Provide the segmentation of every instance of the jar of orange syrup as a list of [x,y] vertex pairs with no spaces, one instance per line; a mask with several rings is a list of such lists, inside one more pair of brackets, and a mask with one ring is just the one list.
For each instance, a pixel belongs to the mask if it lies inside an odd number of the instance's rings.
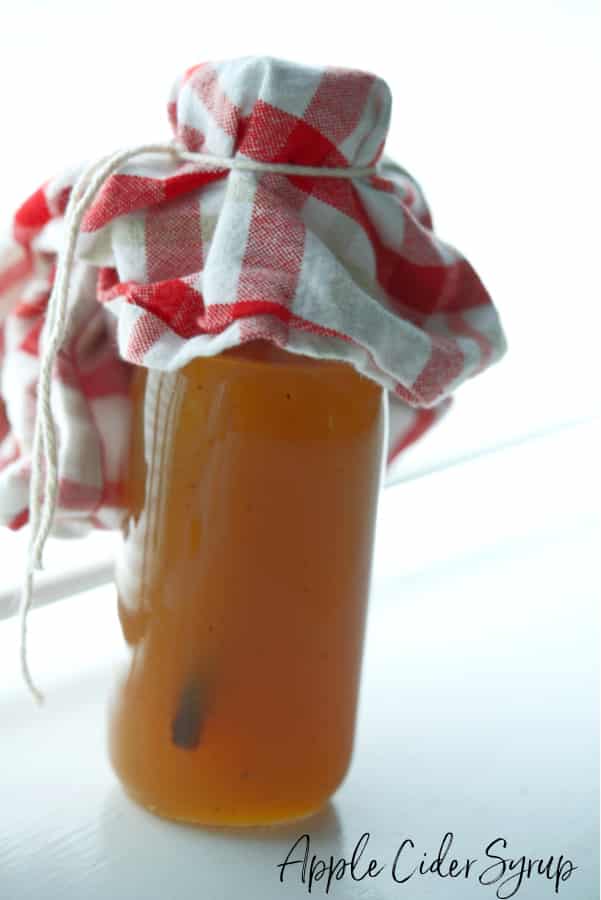
[[117,574],[119,617],[132,660],[115,694],[110,713],[110,753],[113,766],[130,797],[162,817],[206,825],[256,825],[289,821],[311,814],[324,805],[345,777],[352,753],[377,501],[382,471],[385,434],[383,389],[347,364],[291,354],[265,342],[253,341],[217,356],[197,358],[176,373],[138,369],[133,386],[134,421],[130,458],[128,512],[123,554]]

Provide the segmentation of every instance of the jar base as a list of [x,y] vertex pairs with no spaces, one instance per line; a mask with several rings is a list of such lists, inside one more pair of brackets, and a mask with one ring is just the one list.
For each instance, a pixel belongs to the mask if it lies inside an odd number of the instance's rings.
[[176,823],[203,828],[252,828],[285,826],[311,818],[321,812],[329,802],[329,798],[325,798],[322,802],[306,809],[286,814],[281,813],[258,815],[251,818],[248,814],[222,814],[216,813],[195,815],[172,812],[149,802],[121,783],[124,792],[135,804],[156,817]]

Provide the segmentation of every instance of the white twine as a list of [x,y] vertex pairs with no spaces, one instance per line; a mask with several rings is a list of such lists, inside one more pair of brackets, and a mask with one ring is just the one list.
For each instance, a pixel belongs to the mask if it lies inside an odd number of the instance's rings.
[[44,698],[32,679],[27,658],[27,617],[33,602],[33,574],[36,569],[42,569],[43,548],[51,530],[56,507],[59,480],[57,438],[51,407],[51,381],[54,364],[65,339],[69,323],[68,306],[70,285],[77,241],[84,217],[106,180],[130,159],[145,154],[163,154],[194,164],[208,171],[231,170],[326,178],[360,178],[376,174],[377,166],[336,168],[267,163],[239,157],[221,157],[191,152],[174,143],[154,143],[123,150],[98,160],[84,171],[72,189],[64,220],[65,238],[58,260],[54,283],[47,307],[43,346],[41,356],[32,455],[29,504],[30,514],[30,530],[26,568],[20,600],[20,660],[23,679],[36,701],[42,703]]

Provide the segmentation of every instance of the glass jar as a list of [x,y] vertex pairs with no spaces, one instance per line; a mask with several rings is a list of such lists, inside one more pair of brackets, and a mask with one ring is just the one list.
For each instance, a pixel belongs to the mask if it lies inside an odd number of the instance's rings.
[[175,374],[139,369],[133,384],[134,415],[124,552],[117,569],[119,617],[132,660],[116,691],[110,712],[110,756],[116,773],[132,798],[160,816],[207,825],[251,825],[289,821],[311,814],[324,805],[345,776],[352,751],[377,502],[383,465],[384,405],[383,389],[345,364],[291,355],[264,342],[253,342],[214,357],[196,359]]

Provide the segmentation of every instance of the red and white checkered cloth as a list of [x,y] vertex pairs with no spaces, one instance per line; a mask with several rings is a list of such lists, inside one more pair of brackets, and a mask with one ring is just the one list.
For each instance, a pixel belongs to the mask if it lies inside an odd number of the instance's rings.
[[[260,337],[293,352],[345,361],[389,389],[391,458],[425,431],[441,413],[455,387],[502,356],[505,344],[498,317],[476,273],[458,252],[435,236],[426,203],[416,182],[382,154],[392,105],[388,85],[373,75],[351,70],[311,68],[260,57],[192,67],[175,84],[168,110],[176,140],[191,151],[264,162],[340,168],[379,165],[378,176],[340,179],[233,170],[207,171],[175,158],[147,155],[129,163],[107,180],[84,220],[70,297],[73,316],[67,341],[61,350],[52,385],[52,404],[59,435],[60,484],[55,533],[81,533],[90,527],[119,526],[129,422],[128,394],[132,363],[162,370],[176,370],[195,357],[209,355]],[[79,172],[71,171],[46,183],[15,213],[12,243],[0,260],[0,521],[16,529],[26,521],[40,343],[68,196]]]

